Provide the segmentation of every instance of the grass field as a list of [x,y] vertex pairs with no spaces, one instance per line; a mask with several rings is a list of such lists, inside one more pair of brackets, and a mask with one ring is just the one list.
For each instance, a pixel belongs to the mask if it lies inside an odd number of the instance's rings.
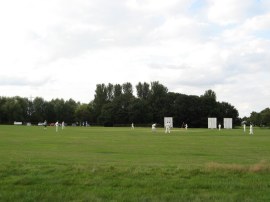
[[156,133],[152,133],[150,128],[136,128],[132,130],[128,128],[78,127],[67,127],[56,134],[54,126],[45,130],[41,127],[33,126],[0,126],[0,201],[270,201],[270,131],[266,129],[255,129],[253,136],[243,133],[241,129],[226,130],[190,129],[186,131],[182,129],[174,129],[170,135],[165,134],[163,129],[158,129]]

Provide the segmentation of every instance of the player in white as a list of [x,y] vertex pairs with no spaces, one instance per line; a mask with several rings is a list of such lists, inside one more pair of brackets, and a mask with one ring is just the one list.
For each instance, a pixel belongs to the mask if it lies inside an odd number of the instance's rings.
[[56,132],[58,132],[58,127],[59,125],[58,120],[55,124],[56,128]]
[[253,135],[253,126],[254,125],[250,124],[250,133],[248,134]]
[[132,129],[134,129],[134,123],[132,123],[131,126]]
[[246,124],[244,123],[243,126],[243,130],[245,134],[246,131]]
[[219,131],[221,130],[221,124],[218,125]]
[[64,129],[65,125],[64,121],[63,120],[61,125],[62,127],[62,131]]
[[188,124],[185,124],[185,128],[187,131],[188,125]]
[[170,123],[168,121],[165,125],[165,133],[170,133]]
[[152,125],[152,132],[156,132],[156,123],[155,123],[153,124]]

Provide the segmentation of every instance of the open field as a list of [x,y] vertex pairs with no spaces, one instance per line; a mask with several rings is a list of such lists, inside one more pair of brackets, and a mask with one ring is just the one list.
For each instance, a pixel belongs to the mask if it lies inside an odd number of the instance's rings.
[[68,127],[56,133],[53,126],[44,131],[43,127],[31,126],[0,126],[0,201],[270,201],[270,131],[266,129],[255,129],[253,136],[243,133],[241,129],[227,130],[190,129],[186,131],[182,129],[174,129],[169,135],[165,134],[163,129],[158,129],[156,133],[152,133],[150,128],[136,128],[132,130],[128,128],[78,127]]

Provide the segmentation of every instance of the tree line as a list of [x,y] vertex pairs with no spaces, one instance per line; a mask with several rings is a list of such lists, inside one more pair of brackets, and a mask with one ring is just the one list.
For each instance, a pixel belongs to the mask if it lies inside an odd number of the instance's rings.
[[244,122],[251,123],[257,126],[264,127],[269,127],[270,125],[270,108],[266,108],[260,112],[255,112],[253,111],[250,115],[250,117],[245,117],[241,120]]
[[50,101],[45,101],[42,97],[37,97],[33,100],[16,96],[17,97],[0,97],[0,123],[11,123],[18,121],[35,123],[47,120],[48,123],[57,121],[64,121],[69,124],[74,123],[79,123],[87,121],[91,125],[100,125],[111,126],[124,125],[133,123],[136,125],[148,125],[152,123],[163,125],[164,117],[173,117],[174,124],[177,128],[186,122],[190,127],[207,127],[208,121],[208,117],[217,117],[218,123],[223,123],[223,118],[233,118],[234,125],[241,123],[237,109],[227,102],[218,102],[216,99],[216,93],[211,90],[206,90],[204,94],[200,96],[192,95],[187,95],[168,91],[168,88],[156,81],[150,83],[140,82],[135,86],[136,92],[136,97],[133,91],[133,87],[131,83],[127,82],[123,84],[97,84],[95,92],[94,99],[87,104],[77,102],[71,99],[66,101],[62,99],[53,99]]
[[144,83],[139,82],[135,87],[136,91],[136,96],[133,95],[133,91],[132,84],[128,82],[121,85],[119,84],[99,84],[96,86],[95,97],[91,104],[91,113],[93,116],[93,122],[103,123],[109,125],[134,123],[137,124],[145,124],[154,123],[163,124],[164,120],[164,117],[173,117],[174,125],[178,127],[182,125],[183,122],[188,124],[191,127],[207,127],[208,121],[208,117],[217,117],[218,122],[223,123],[223,118],[233,118],[235,124],[240,124],[239,114],[236,108],[227,102],[217,102],[215,92],[211,90],[207,90],[203,95],[199,96],[191,95],[187,95],[179,93],[169,92],[168,88],[156,81],[149,83],[144,82]]
[[33,100],[26,98],[24,98],[17,96],[13,97],[0,97],[0,123],[4,123],[11,124],[15,121],[24,122],[24,123],[29,122],[36,124],[39,122],[44,122],[45,119],[49,122],[56,122],[56,120],[62,120],[70,123],[80,119],[80,109],[85,105],[70,99],[66,101],[62,99],[53,99],[50,101],[45,101],[42,97],[37,97]]

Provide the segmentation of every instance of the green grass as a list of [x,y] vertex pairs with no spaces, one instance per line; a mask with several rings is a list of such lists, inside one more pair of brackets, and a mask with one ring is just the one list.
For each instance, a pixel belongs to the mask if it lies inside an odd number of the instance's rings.
[[56,133],[54,127],[49,127],[46,131],[42,127],[10,126],[0,126],[0,201],[270,201],[270,130],[255,129],[253,136],[243,133],[241,129],[227,130],[189,129],[189,130],[174,129],[170,135],[165,134],[163,129],[158,129],[156,133],[152,133],[150,128],[137,128],[133,131],[129,128],[77,127],[68,127]]

